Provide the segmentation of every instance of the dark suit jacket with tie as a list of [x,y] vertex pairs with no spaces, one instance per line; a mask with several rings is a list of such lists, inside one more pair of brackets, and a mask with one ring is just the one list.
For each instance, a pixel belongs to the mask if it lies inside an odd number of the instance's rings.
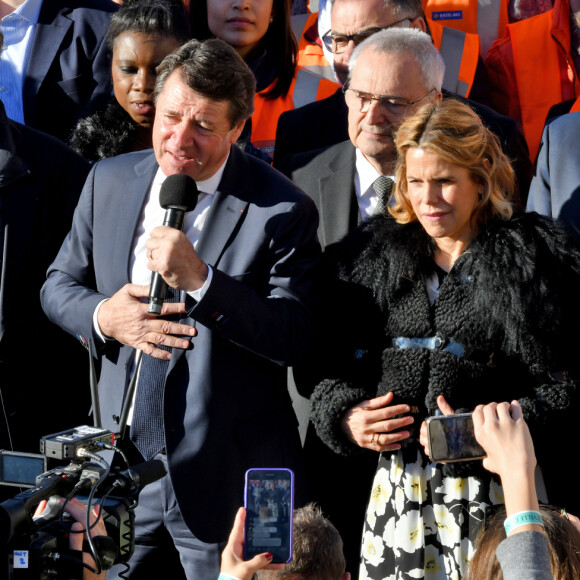
[[[341,88],[336,93],[327,98],[284,113],[279,117],[276,139],[276,149],[274,155],[274,166],[286,172],[287,156],[325,148],[348,139],[348,111]],[[514,168],[520,201],[524,208],[533,174],[533,167],[522,131],[516,121],[495,111],[487,106],[472,100],[466,99],[443,89],[444,99],[453,98],[470,106],[481,118],[485,126],[497,136],[504,152],[510,159]],[[296,160],[291,162],[296,167]]]
[[105,38],[112,13],[118,9],[118,5],[110,0],[82,0],[75,2],[63,2],[59,0],[43,0],[38,22],[35,31],[23,87],[24,119],[27,125],[67,141],[79,118],[87,114],[91,104],[109,97],[112,91],[111,62]]
[[[296,362],[308,347],[311,324],[309,297],[314,267],[321,251],[316,236],[318,220],[314,204],[288,180],[266,164],[233,147],[197,247],[199,257],[214,267],[212,284],[199,304],[192,300],[185,322],[198,328],[190,351],[175,351],[168,371],[165,393],[165,436],[171,480],[185,521],[197,538],[207,542],[225,541],[236,511],[243,500],[244,471],[252,467],[288,467],[300,471],[301,452],[297,425],[286,386],[286,365]],[[87,180],[70,233],[51,269],[42,292],[42,303],[48,317],[70,333],[94,338],[92,319],[97,304],[129,282],[129,266],[134,236],[148,191],[158,167],[152,151],[124,155],[96,163]],[[102,366],[99,384],[104,425],[114,431],[135,350],[110,340],[101,347]],[[297,475],[297,485],[305,480]]]

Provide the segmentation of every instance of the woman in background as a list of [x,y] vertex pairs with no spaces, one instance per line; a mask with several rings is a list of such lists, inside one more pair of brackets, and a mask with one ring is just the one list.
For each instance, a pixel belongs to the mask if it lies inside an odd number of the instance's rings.
[[189,39],[190,35],[187,17],[182,4],[179,0],[128,0],[112,17],[106,39],[112,52],[112,71],[114,96],[95,113],[79,121],[70,140],[71,147],[91,162],[124,153],[146,149],[152,147],[152,131],[155,109],[153,98],[157,67],[164,57]]
[[[291,29],[291,14],[292,0],[190,0],[190,19],[193,37],[202,40],[215,36],[233,46],[246,62],[256,77],[257,88],[254,113],[245,128],[241,140],[251,144],[272,157],[278,118],[284,112],[310,102],[301,100],[303,94],[314,95],[317,99],[326,97],[335,92],[337,84],[306,74],[300,80],[301,84],[296,92],[297,74],[297,42]],[[306,91],[303,82],[310,85]]]

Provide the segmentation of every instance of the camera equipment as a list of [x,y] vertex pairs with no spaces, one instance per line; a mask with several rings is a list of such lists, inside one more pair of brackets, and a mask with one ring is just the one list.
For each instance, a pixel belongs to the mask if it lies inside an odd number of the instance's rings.
[[[37,476],[35,486],[0,504],[0,548],[3,552],[4,561],[0,559],[0,578],[35,580],[82,578],[82,553],[70,551],[68,536],[73,522],[65,515],[67,503],[73,496],[87,504],[87,528],[89,519],[88,515],[96,503],[93,499],[98,498],[107,535],[93,538],[87,533],[90,550],[97,563],[96,572],[109,568],[114,564],[127,562],[134,551],[134,511],[139,493],[144,486],[161,478],[166,472],[163,463],[157,460],[148,461],[128,470],[113,469],[96,452],[108,450],[121,452],[113,446],[114,437],[112,433],[99,427],[80,426],[66,431],[43,437],[41,441],[41,450],[49,460],[70,461],[67,465],[60,465]],[[35,517],[33,511],[42,500],[47,500],[47,505],[40,515]],[[21,459],[28,455],[37,462],[37,456],[23,453]],[[15,454],[10,454],[11,461]]]

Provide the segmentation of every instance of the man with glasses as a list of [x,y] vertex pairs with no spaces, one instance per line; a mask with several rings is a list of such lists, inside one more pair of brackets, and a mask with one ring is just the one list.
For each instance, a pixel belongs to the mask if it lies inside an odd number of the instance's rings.
[[[393,27],[414,27],[426,32],[426,24],[422,14],[421,0],[333,0],[331,11],[331,28],[325,33],[321,33],[325,54],[334,58],[332,63],[337,79],[341,85],[345,84],[348,71],[348,61],[355,46],[377,31]],[[274,166],[278,167],[286,155],[327,147],[348,138],[346,122],[347,113],[342,91],[338,90],[334,95],[306,106],[295,109],[293,115],[283,114],[278,121],[276,148],[274,152]]]
[[[337,77],[343,86],[346,80],[348,63],[356,44],[380,30],[394,28],[416,28],[423,31],[427,30],[421,0],[333,0],[330,31],[321,34],[326,51],[333,51],[333,63]],[[274,156],[274,166],[287,173],[289,165],[296,167],[296,162],[304,163],[305,157],[289,160],[283,158],[299,153],[331,146],[348,138],[347,123],[347,108],[341,90],[330,97],[285,113],[279,117]],[[517,181],[519,195],[523,206],[526,200],[534,169],[530,160],[526,143],[518,123],[508,117],[497,113],[485,105],[463,98],[443,89],[443,96],[457,98],[470,105],[478,114],[488,128],[498,136],[504,151],[513,162]]]
[[[374,34],[356,48],[349,58],[349,72],[345,82],[343,98],[348,109],[348,140],[320,152],[294,156],[286,173],[316,202],[321,218],[319,236],[322,244],[326,247],[339,240],[361,221],[385,209],[385,186],[388,193],[392,187],[396,158],[393,133],[404,117],[426,103],[441,99],[441,85],[444,73],[443,61],[427,34],[416,29],[391,28]],[[388,177],[390,182],[380,179],[380,185],[375,183],[379,177]],[[303,157],[308,157],[308,163],[302,164]]]

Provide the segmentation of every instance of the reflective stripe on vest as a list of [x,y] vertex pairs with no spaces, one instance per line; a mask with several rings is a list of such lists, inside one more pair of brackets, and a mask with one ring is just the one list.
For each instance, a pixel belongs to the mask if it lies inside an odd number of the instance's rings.
[[497,38],[503,38],[508,21],[508,0],[480,0],[476,3],[471,0],[422,0],[425,15],[429,22],[436,22],[442,26],[462,31],[469,34],[477,34],[480,38],[480,51],[483,58],[492,44]]
[[466,33],[462,31],[447,27],[435,22],[430,22],[429,25],[434,44],[440,52],[445,63],[445,73],[442,87],[464,97],[468,97],[472,87],[477,67],[479,55],[479,39],[477,35]]
[[266,100],[262,95],[272,87],[268,87],[256,95],[254,104],[255,110],[252,116],[252,126],[251,141],[254,146],[271,155],[274,150],[276,129],[279,116],[284,112],[327,97],[335,93],[339,85],[336,83],[320,77],[314,74],[308,69],[298,68],[287,95],[273,100]]
[[298,46],[297,65],[307,69],[317,76],[328,79],[335,82],[335,76],[333,71],[324,54],[323,48],[307,39],[305,35],[307,31],[317,24],[318,17],[318,13],[294,15],[291,19],[292,29],[298,41]]

